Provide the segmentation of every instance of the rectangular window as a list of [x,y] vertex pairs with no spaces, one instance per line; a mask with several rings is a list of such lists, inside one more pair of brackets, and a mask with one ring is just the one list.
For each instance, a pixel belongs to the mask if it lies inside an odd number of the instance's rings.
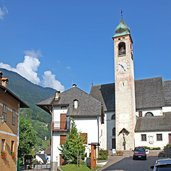
[[15,125],[16,123],[16,112],[14,110],[12,113],[12,125]]
[[64,144],[66,141],[66,137],[67,139],[66,135],[60,135],[60,145]]
[[11,153],[14,152],[14,141],[11,141]]
[[162,141],[162,134],[158,134],[156,135],[157,141]]
[[1,151],[5,151],[5,147],[6,149],[5,145],[6,147],[6,143],[5,139],[2,139],[2,144]]
[[146,134],[141,134],[141,141],[147,141],[147,139]]
[[4,121],[7,122],[7,106],[5,105],[3,105],[3,111]]

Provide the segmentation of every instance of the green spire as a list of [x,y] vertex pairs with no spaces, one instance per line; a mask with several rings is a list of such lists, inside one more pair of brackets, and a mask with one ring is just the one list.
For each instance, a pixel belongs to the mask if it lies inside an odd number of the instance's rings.
[[121,36],[125,35],[130,34],[130,29],[129,28],[124,21],[123,18],[122,18],[119,24],[116,28],[115,31],[115,35],[114,33],[113,38],[120,36]]

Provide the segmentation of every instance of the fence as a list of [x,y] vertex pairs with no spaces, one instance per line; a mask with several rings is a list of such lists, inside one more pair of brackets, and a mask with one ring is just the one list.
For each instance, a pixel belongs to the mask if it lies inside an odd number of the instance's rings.
[[36,170],[40,170],[49,169],[49,171],[51,167],[50,164],[37,164],[35,165],[26,165],[26,169],[28,170],[29,169]]

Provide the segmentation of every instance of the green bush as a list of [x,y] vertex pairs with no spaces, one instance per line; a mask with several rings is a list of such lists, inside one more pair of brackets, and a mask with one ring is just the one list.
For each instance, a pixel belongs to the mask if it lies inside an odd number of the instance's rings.
[[165,149],[171,148],[171,144],[167,144],[164,148]]
[[150,147],[144,146],[145,149],[152,150],[160,150],[162,148],[158,147]]
[[98,159],[101,160],[107,160],[108,156],[108,151],[106,150],[101,150],[103,149],[99,150]]
[[150,148],[150,150],[160,150],[162,148],[158,147],[152,147],[154,148]]

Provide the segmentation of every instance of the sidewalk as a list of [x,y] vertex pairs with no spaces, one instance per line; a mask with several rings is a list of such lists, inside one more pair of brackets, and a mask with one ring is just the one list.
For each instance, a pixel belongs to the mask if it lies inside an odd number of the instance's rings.
[[101,171],[113,164],[118,162],[127,156],[120,156],[112,155],[114,156],[109,156],[109,158],[107,164],[102,167],[99,169],[97,170],[100,171]]

